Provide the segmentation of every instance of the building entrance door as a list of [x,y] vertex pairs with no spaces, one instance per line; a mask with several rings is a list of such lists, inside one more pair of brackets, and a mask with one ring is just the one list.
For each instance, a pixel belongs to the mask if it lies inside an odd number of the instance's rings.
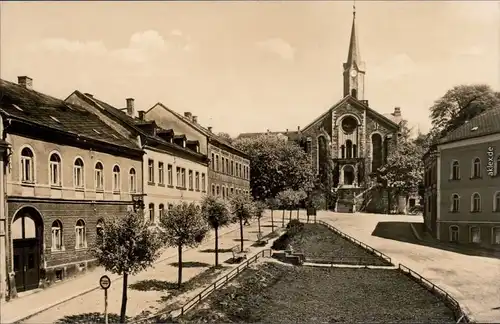
[[39,246],[36,238],[29,239],[18,239],[13,242],[14,251],[13,258],[16,286],[17,293],[38,288],[39,282],[39,262],[40,264]]

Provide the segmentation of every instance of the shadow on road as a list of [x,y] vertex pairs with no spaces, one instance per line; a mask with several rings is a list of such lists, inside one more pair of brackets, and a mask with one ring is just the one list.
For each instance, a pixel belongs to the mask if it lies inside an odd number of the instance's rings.
[[[466,255],[487,257],[500,259],[500,251],[496,251],[483,248],[479,248],[464,244],[465,245],[458,245],[453,243],[439,242],[431,237],[430,235],[424,232],[424,224],[422,223],[401,222],[393,221],[386,222],[379,222],[376,226],[371,235],[373,236],[407,243],[420,245]],[[422,240],[417,239],[411,228],[412,223]]]
[[[239,242],[242,240],[239,238],[235,239],[233,239],[233,241],[238,242]],[[246,241],[251,241],[248,239],[243,239],[244,243]]]
[[[92,313],[86,313],[66,316],[60,319],[55,322],[57,324],[69,324],[80,323],[84,324],[91,323],[105,323],[104,314],[96,312]],[[116,314],[110,313],[108,316],[108,323],[120,323],[120,316]]]
[[145,280],[142,280],[132,284],[128,287],[134,290],[143,291],[164,291],[169,290],[178,289],[178,285],[177,283],[153,279],[149,279]]
[[[233,250],[229,248],[230,249],[219,248],[218,251],[220,253],[229,253]],[[204,250],[200,250],[199,252],[206,253],[215,253],[215,249],[202,249]]]
[[[185,261],[187,262],[182,262],[182,267],[185,268],[194,268],[207,267],[211,267],[212,265],[207,263],[194,261]],[[178,267],[178,262],[168,264],[174,267]]]

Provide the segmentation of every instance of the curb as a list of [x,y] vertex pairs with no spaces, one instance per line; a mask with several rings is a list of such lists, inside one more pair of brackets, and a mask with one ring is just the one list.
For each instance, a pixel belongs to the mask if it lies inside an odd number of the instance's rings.
[[[10,321],[10,319],[4,323],[18,324],[22,321],[28,319],[41,313],[45,311],[55,307],[65,302],[69,301],[87,294],[102,288],[100,286],[96,286],[96,287],[88,289],[84,291],[58,301],[38,309],[29,315],[23,315]],[[158,260],[153,263],[153,268],[154,265],[164,261],[168,260],[177,256],[175,253],[174,255]],[[240,229],[238,227],[234,229],[219,235],[219,237],[232,233]],[[182,253],[196,249],[197,249],[205,244],[192,248],[187,248],[181,252],[184,252]],[[111,280],[112,283],[117,281],[124,276],[120,275],[116,278]],[[271,218],[270,217],[264,217],[260,220],[264,219]]]

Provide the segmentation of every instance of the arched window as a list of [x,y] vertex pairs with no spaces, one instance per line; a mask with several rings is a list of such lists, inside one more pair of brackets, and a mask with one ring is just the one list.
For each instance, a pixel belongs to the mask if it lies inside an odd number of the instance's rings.
[[34,183],[34,156],[33,152],[28,148],[26,147],[22,149],[21,154],[21,181],[24,183]]
[[471,243],[479,243],[481,242],[480,227],[478,226],[471,226],[470,228],[469,239]]
[[500,227],[493,227],[492,230],[492,243],[497,245],[500,244]]
[[149,205],[149,221],[150,223],[154,223],[155,218],[155,214],[154,205],[155,204],[151,203]]
[[353,158],[357,158],[357,145],[355,144],[352,145],[352,150]]
[[481,211],[481,198],[479,194],[478,193],[474,193],[471,198],[471,211],[473,212],[477,212]]
[[63,246],[62,235],[62,223],[58,220],[57,220],[52,223],[52,227],[51,231],[52,235],[52,244],[51,249],[54,250],[61,250]]
[[472,178],[477,178],[481,177],[481,163],[479,158],[475,158],[473,161],[472,172]]
[[120,192],[121,185],[120,176],[120,167],[117,165],[116,164],[113,168],[113,192]]
[[383,150],[382,137],[380,134],[376,133],[372,135],[371,147],[372,151],[372,172],[378,171],[376,170],[381,167],[383,163]]
[[452,195],[451,210],[453,212],[458,212],[459,210],[459,208],[460,198],[458,194],[454,194]]
[[164,204],[159,204],[159,216],[160,218],[163,217],[164,213]]
[[53,186],[60,186],[61,184],[61,160],[60,156],[56,153],[52,153],[50,156],[49,164],[50,168],[50,185]]
[[216,189],[216,195],[219,196],[220,196],[220,188],[217,184]]
[[104,233],[104,221],[101,219],[99,219],[96,224],[96,233],[98,238],[102,238]]
[[95,175],[95,187],[96,191],[102,191],[103,189],[104,180],[103,177],[104,173],[103,172],[103,166],[101,162],[97,162],[95,166],[95,171],[94,169]]
[[346,156],[346,149],[345,145],[341,145],[341,157],[343,160]]
[[498,212],[500,212],[500,191],[499,191],[495,193],[493,199],[493,211]]
[[449,227],[449,238],[450,242],[458,242],[459,240],[459,227],[455,225],[453,225]]
[[347,140],[346,143],[346,158],[349,159],[353,157],[352,151],[353,145],[351,140]]
[[346,185],[353,185],[355,178],[354,168],[350,165],[347,165],[343,167],[344,183]]
[[216,192],[215,190],[215,186],[216,185],[212,184],[212,196],[215,196]]
[[75,228],[75,233],[76,243],[75,248],[78,249],[86,248],[87,244],[86,239],[86,231],[85,222],[81,219],[77,221]]
[[131,168],[129,172],[129,190],[131,193],[135,193],[136,191],[136,173],[134,168]]
[[74,184],[75,188],[83,188],[84,186],[84,164],[82,160],[83,159],[77,158],[74,163],[73,173],[74,175]]
[[458,161],[454,161],[452,162],[451,179],[454,180],[459,180],[460,178],[460,170],[459,163]]
[[351,89],[351,95],[352,97],[357,99],[357,89]]

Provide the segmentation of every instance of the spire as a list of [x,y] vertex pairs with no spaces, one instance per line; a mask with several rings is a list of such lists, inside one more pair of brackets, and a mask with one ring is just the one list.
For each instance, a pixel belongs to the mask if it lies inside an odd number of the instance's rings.
[[361,58],[359,52],[359,48],[358,41],[356,33],[356,11],[355,2],[354,0],[353,9],[353,18],[351,31],[349,47],[348,56],[346,64],[347,68],[348,67],[355,63],[358,68],[360,68]]

